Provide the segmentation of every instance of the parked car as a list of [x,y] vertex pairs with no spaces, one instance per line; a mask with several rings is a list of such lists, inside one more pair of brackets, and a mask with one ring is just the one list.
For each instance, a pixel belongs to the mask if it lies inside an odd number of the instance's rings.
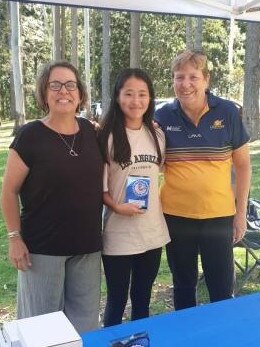
[[87,109],[84,109],[79,112],[79,116],[85,118],[90,118],[97,119],[102,115],[102,111],[101,102],[93,102],[92,104],[91,102],[90,115],[89,112],[88,113]]
[[100,117],[102,114],[102,109],[101,102],[93,102],[91,105],[91,112],[94,117]]
[[164,106],[166,104],[174,101],[174,98],[166,98],[162,99],[155,99],[155,110],[157,110]]

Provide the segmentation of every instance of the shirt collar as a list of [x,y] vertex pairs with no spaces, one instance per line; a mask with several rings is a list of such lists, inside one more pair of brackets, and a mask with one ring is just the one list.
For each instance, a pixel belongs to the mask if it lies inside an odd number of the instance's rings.
[[[207,101],[208,107],[209,109],[213,108],[217,106],[219,102],[219,98],[213,95],[211,92],[207,91],[206,93],[207,97]],[[181,110],[181,106],[179,100],[177,99],[175,99],[172,106],[174,110]]]

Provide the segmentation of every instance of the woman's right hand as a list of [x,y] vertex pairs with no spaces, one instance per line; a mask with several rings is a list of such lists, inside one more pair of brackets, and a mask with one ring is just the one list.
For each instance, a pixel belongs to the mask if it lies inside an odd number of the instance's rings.
[[16,237],[9,240],[9,257],[10,261],[16,269],[20,270],[25,271],[32,265],[31,263],[28,249],[21,237]]
[[135,204],[131,203],[125,203],[121,204],[117,204],[114,209],[115,212],[122,215],[129,216],[137,216],[137,215],[145,213],[145,211],[139,208],[139,206]]

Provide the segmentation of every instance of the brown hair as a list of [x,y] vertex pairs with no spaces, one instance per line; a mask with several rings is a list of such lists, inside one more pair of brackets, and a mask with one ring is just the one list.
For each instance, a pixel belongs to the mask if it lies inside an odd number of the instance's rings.
[[186,50],[181,53],[173,60],[171,70],[172,74],[172,78],[174,76],[174,72],[178,70],[186,64],[189,63],[193,65],[196,69],[201,70],[205,78],[209,75],[208,63],[207,62],[207,56],[202,52],[204,51],[192,50]]
[[36,99],[40,108],[46,113],[50,112],[49,111],[49,107],[46,101],[46,93],[50,75],[52,70],[58,67],[70,69],[74,74],[76,78],[77,84],[79,91],[80,98],[80,102],[77,108],[78,112],[80,107],[85,107],[88,99],[86,88],[82,81],[81,81],[79,73],[77,69],[70,63],[66,61],[57,61],[55,62],[51,62],[44,65],[40,71],[36,81]]

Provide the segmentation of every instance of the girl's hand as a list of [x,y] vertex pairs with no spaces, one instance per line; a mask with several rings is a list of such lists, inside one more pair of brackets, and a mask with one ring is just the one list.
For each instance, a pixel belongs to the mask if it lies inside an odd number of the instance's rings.
[[125,203],[121,204],[117,204],[115,208],[114,209],[115,212],[122,215],[129,216],[135,216],[140,214],[144,214],[145,212],[144,210],[140,209],[138,205],[137,204],[129,203]]

